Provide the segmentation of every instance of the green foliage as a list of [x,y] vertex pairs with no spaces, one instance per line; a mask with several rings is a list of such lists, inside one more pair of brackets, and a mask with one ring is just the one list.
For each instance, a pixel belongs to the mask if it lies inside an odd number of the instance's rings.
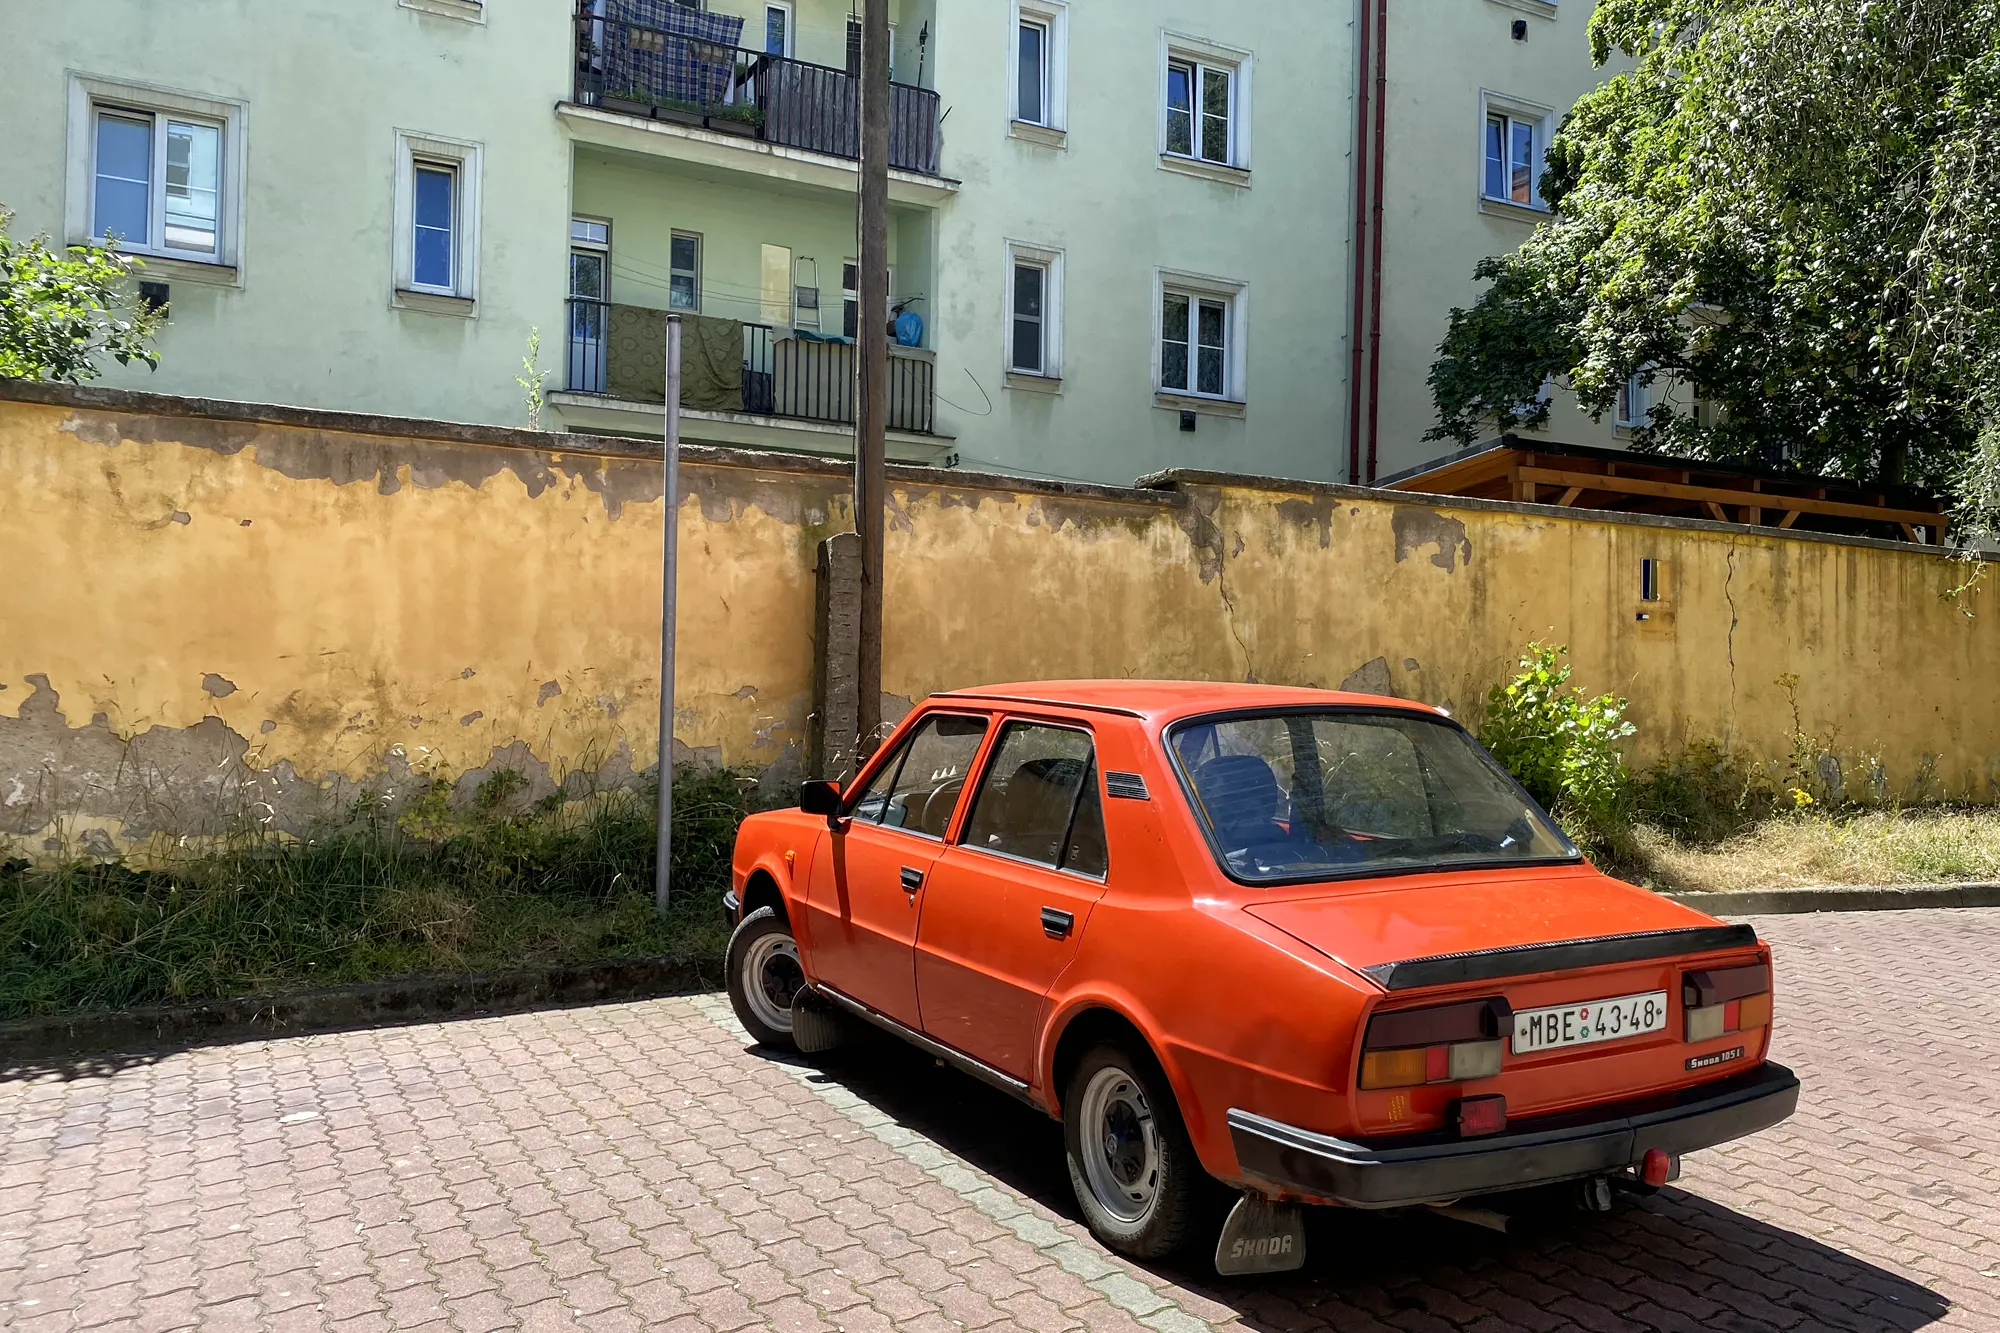
[[1586,833],[1617,818],[1628,796],[1629,781],[1621,745],[1636,729],[1625,719],[1626,701],[1608,694],[1593,698],[1571,684],[1566,646],[1530,643],[1519,662],[1515,677],[1490,689],[1479,733],[1481,742],[1545,808]]
[[530,429],[539,430],[541,426],[541,416],[545,406],[544,388],[549,372],[539,367],[540,336],[538,327],[531,327],[522,364],[522,372],[515,377],[515,382],[523,391]]
[[[1960,497],[2000,492],[2000,458],[1967,476],[1965,460],[1984,424],[2000,417],[2000,108],[2000,0],[1909,0],[1893,5],[1836,0],[1599,0],[1589,31],[1600,64],[1616,47],[1636,63],[1578,101],[1551,145],[1542,191],[1554,214],[1519,251],[1480,265],[1490,284],[1474,307],[1455,311],[1430,380],[1441,423],[1432,436],[1470,442],[1494,428],[1539,424],[1546,411],[1528,400],[1547,375],[1566,381],[1586,410],[1601,417],[1633,374],[1679,386],[1657,400],[1636,438],[1638,447],[1694,456],[1789,462],[1803,468],[1955,488]],[[1692,385],[1720,411],[1695,417]]]
[[501,769],[455,810],[447,783],[433,782],[395,811],[378,798],[360,801],[340,822],[299,840],[256,839],[147,870],[82,862],[42,871],[18,862],[0,866],[0,1017],[216,998],[414,973],[476,971],[634,956],[670,956],[713,963],[727,940],[719,897],[728,886],[735,828],[750,808],[750,786],[730,771],[677,773],[675,785],[673,909],[664,920],[653,909],[656,790],[642,786],[527,802],[524,775]]
[[98,376],[97,358],[107,354],[123,366],[136,359],[154,368],[158,363],[150,345],[165,320],[161,312],[128,308],[127,280],[142,264],[109,248],[71,247],[64,251],[52,250],[46,235],[19,242],[6,235],[12,214],[0,209],[0,378],[81,383]]

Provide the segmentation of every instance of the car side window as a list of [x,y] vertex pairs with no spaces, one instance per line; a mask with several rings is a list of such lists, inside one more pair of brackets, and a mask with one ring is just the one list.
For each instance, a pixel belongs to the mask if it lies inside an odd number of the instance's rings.
[[930,715],[877,772],[851,808],[853,819],[900,828],[928,837],[942,839],[988,726],[987,718],[950,714]]
[[1100,878],[1107,874],[1108,862],[1093,744],[1089,733],[1069,728],[1014,721],[1004,727],[975,799],[962,842],[966,845]]

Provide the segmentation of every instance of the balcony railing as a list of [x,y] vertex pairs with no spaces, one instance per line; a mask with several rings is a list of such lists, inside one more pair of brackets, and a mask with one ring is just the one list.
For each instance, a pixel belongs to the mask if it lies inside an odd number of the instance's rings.
[[[697,124],[709,129],[852,160],[858,158],[859,77],[840,69],[742,49],[633,20],[619,6],[579,0],[576,40],[575,102],[654,119]],[[914,85],[890,84],[889,160],[892,168],[933,175],[939,172],[941,141],[938,94]],[[661,23],[682,21],[670,9]]]
[[[682,406],[844,425],[855,423],[856,345],[815,339],[763,324],[743,323],[741,327],[740,375],[713,346],[700,346],[684,331]],[[652,402],[664,401],[664,312],[581,298],[571,298],[567,387],[574,392]],[[893,354],[889,362],[887,428],[907,433],[930,434],[934,429],[934,367],[927,358]]]

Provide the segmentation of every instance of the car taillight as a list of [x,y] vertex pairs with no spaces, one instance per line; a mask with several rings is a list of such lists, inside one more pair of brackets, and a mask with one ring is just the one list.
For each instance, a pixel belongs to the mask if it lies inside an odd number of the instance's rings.
[[1505,1033],[1511,1025],[1511,1009],[1506,999],[1498,997],[1424,1008],[1374,1014],[1364,1035],[1359,1087],[1370,1090],[1491,1078],[1500,1073]]
[[1682,991],[1686,1042],[1698,1042],[1769,1024],[1772,1014],[1769,967],[1764,963],[1726,969],[1695,971],[1682,974]]

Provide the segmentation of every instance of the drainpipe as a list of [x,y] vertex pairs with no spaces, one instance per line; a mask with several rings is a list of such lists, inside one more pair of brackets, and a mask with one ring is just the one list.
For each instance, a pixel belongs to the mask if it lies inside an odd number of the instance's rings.
[[1364,348],[1364,302],[1367,248],[1370,219],[1368,206],[1370,81],[1372,54],[1370,47],[1371,9],[1377,0],[1358,0],[1359,20],[1357,110],[1355,134],[1355,164],[1354,187],[1355,207],[1351,301],[1348,447],[1348,483],[1359,484],[1362,477],[1362,379]]
[[1372,194],[1370,317],[1368,368],[1368,416],[1366,482],[1372,485],[1377,478],[1377,435],[1381,325],[1383,181],[1385,162],[1386,80],[1386,32],[1387,0],[1375,0],[1374,115],[1371,188]]

